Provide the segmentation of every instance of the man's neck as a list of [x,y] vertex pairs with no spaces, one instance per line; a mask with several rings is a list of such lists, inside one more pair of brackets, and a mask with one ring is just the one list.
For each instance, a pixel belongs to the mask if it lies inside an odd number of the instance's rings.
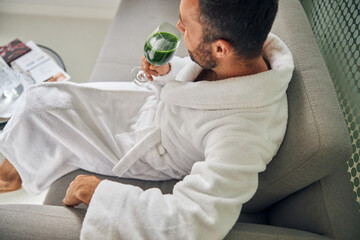
[[263,57],[261,56],[255,59],[247,60],[225,61],[221,62],[218,66],[211,70],[213,70],[216,74],[216,78],[213,80],[221,80],[234,77],[238,77],[251,75],[267,71],[269,70],[267,65]]

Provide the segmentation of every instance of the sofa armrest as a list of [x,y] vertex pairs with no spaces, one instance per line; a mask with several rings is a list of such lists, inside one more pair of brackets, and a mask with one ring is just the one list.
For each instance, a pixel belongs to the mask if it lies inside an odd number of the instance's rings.
[[[5,239],[9,240],[16,239],[38,240],[36,239],[68,240],[79,239],[82,223],[86,210],[78,208],[69,208],[57,206],[29,205],[16,205],[0,205],[0,239]],[[329,238],[301,231],[272,226],[244,223],[237,223],[226,237],[225,240],[235,240],[239,239],[256,240],[266,240],[270,239],[285,240],[331,240]]]
[[86,212],[86,210],[77,208],[70,208],[54,206],[32,205],[20,205],[12,204],[10,205],[4,204],[0,206],[0,239],[8,239],[6,240],[19,239],[35,240],[42,239],[62,240],[79,239],[82,222]]
[[270,225],[278,226],[297,229],[311,232],[339,239],[360,239],[360,214],[351,184],[348,177],[344,163],[343,168],[339,168],[337,171],[304,189],[292,195],[270,207],[268,211],[268,220]]

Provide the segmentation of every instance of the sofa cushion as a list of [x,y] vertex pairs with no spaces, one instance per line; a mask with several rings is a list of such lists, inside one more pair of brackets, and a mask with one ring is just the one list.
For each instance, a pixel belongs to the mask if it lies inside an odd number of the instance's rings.
[[271,239],[282,240],[331,240],[331,238],[326,237],[308,232],[291,229],[288,229],[280,227],[260,225],[256,224],[242,223],[238,223],[234,225],[234,226],[227,236],[223,240],[244,240],[242,239],[251,240],[267,240]]
[[360,239],[360,216],[357,204],[351,184],[349,180],[345,163],[343,166],[330,175],[314,183],[301,191],[297,192],[273,205],[268,211],[269,224],[282,227],[307,231],[339,239],[356,240]]

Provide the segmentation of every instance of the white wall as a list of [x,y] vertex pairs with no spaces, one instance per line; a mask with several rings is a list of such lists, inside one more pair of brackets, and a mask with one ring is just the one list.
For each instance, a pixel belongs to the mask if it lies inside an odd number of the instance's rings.
[[89,18],[100,19],[111,19],[114,15],[121,0],[0,0],[0,13],[32,14],[39,15],[55,16],[70,17]]

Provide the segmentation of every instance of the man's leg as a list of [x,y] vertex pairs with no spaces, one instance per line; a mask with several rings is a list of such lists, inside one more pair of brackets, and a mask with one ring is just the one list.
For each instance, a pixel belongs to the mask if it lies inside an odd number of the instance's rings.
[[3,162],[0,166],[0,193],[5,192],[13,191],[18,189],[21,188],[22,182],[20,176],[17,171],[11,163],[5,158]]

